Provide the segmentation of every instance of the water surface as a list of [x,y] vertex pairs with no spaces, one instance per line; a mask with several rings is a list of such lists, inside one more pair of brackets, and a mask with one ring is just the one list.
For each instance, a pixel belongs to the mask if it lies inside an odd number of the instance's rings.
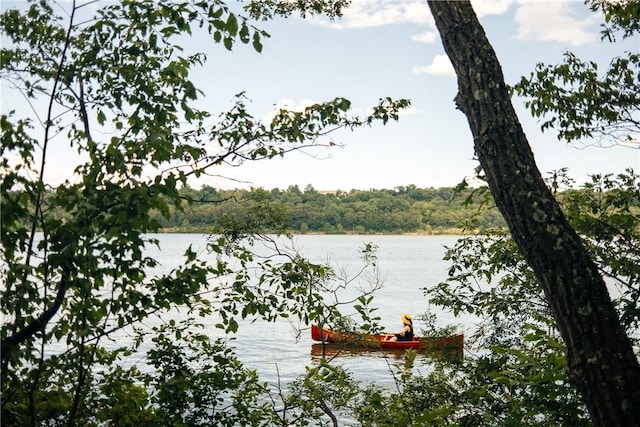
[[[380,309],[376,312],[381,318],[381,324],[390,330],[401,329],[400,316],[404,313],[411,313],[416,316],[428,310],[437,314],[437,326],[459,323],[461,332],[469,333],[474,327],[472,318],[456,318],[450,313],[441,311],[430,305],[421,288],[429,288],[444,280],[447,276],[448,263],[442,260],[445,253],[445,246],[452,246],[456,242],[457,236],[300,235],[294,237],[294,247],[311,261],[328,263],[337,270],[353,275],[362,265],[360,250],[368,243],[377,245],[378,267],[385,286],[376,293],[374,305]],[[272,384],[285,383],[304,373],[304,367],[317,362],[318,357],[306,325],[281,320],[274,323],[245,321],[240,323],[240,330],[233,342],[237,354],[247,367],[257,370],[263,380]],[[358,379],[393,386],[393,379],[390,372],[394,364],[401,363],[404,356],[397,354],[385,354],[377,352],[363,352],[340,355],[335,361],[342,364]],[[150,255],[157,256],[161,264],[157,272],[169,271],[181,262],[181,255],[190,244],[195,251],[206,254],[206,236],[193,234],[162,234],[157,236],[160,241],[161,252],[151,251]],[[423,357],[416,369],[429,369],[429,360]],[[418,320],[415,325],[416,332],[420,331],[421,325]],[[212,334],[220,334],[212,328]]]

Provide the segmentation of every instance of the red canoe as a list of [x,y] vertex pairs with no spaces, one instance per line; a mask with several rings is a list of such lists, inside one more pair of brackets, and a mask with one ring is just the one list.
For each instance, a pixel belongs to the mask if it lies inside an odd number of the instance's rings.
[[463,334],[441,337],[416,337],[411,341],[384,341],[384,335],[364,334],[334,331],[324,328],[321,333],[320,328],[316,325],[311,325],[311,336],[313,340],[328,343],[342,343],[349,344],[350,347],[360,347],[370,349],[386,349],[401,350],[406,349],[429,350],[455,353],[457,357],[462,357],[463,351],[464,338]]

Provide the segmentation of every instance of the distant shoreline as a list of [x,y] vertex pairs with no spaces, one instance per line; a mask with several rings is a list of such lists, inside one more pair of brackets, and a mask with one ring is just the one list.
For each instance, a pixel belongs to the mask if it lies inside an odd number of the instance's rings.
[[[467,230],[460,228],[448,228],[441,230],[419,231],[399,233],[364,232],[364,233],[353,232],[333,233],[329,233],[318,231],[309,232],[293,231],[288,232],[295,235],[385,235],[408,236],[425,236],[432,235],[436,236],[447,235],[453,235],[474,234],[479,230]],[[211,232],[206,230],[185,228],[181,227],[167,227],[157,232],[160,234],[214,234]],[[274,234],[274,231],[265,231],[262,233],[270,234]]]

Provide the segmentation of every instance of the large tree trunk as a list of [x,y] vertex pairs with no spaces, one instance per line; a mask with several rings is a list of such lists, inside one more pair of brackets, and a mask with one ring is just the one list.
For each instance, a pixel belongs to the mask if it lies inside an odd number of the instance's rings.
[[516,243],[540,282],[567,347],[568,372],[582,394],[595,426],[640,426],[640,367],[621,325],[602,278],[576,232],[572,229],[538,171],[532,152],[511,103],[499,62],[469,2],[465,1],[429,1],[429,4],[446,51],[457,73],[459,89],[455,104],[467,117],[474,138],[475,150],[498,208],[504,216]]

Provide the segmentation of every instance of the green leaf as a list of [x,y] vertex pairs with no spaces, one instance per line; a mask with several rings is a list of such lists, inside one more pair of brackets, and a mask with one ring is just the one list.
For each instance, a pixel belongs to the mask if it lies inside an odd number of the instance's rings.
[[100,125],[104,125],[104,124],[106,121],[106,116],[103,111],[104,110],[99,110],[97,116],[97,120]]
[[226,24],[226,29],[230,36],[235,36],[238,32],[238,21],[235,15],[231,13],[230,13],[227,19]]
[[232,50],[233,44],[233,39],[229,37],[225,37],[223,43],[226,49],[230,51]]
[[240,39],[245,44],[249,42],[250,38],[249,29],[245,22],[243,22],[239,33]]
[[261,42],[259,33],[257,32],[256,31],[253,35],[253,40],[252,45],[255,50],[259,53],[261,53],[263,47]]

